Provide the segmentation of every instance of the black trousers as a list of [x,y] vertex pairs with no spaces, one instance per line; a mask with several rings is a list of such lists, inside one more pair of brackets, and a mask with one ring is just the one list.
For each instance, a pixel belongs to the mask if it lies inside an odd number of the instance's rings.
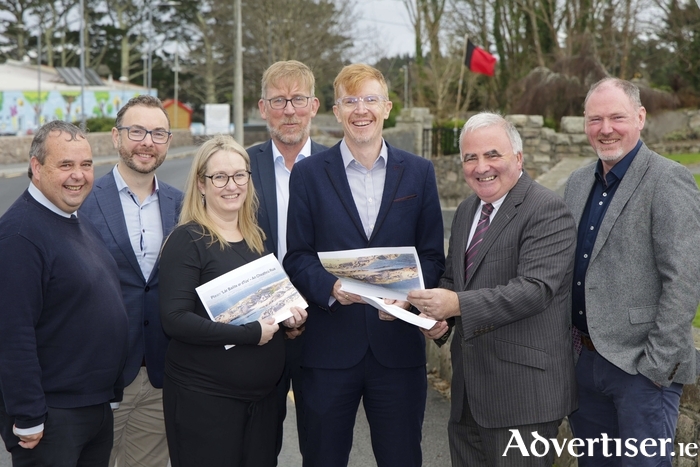
[[247,402],[232,398],[213,396],[180,387],[165,375],[163,390],[163,401],[166,433],[172,467],[274,467],[276,462],[277,393],[274,389],[262,400],[255,402]]
[[282,449],[283,437],[283,427],[287,412],[287,400],[289,391],[291,386],[293,391],[296,416],[296,421],[298,437],[299,451],[303,457],[305,442],[305,431],[303,425],[304,416],[303,409],[302,370],[300,366],[303,341],[304,335],[291,339],[285,340],[285,352],[286,358],[284,372],[277,386],[278,421],[277,432],[277,440],[276,451],[278,456]]
[[113,417],[109,403],[79,408],[62,409],[49,407],[42,438],[34,449],[25,449],[18,445],[20,439],[11,433],[14,420],[5,413],[4,406],[0,408],[0,423],[2,427],[2,436],[12,456],[13,467],[107,467],[113,442]]

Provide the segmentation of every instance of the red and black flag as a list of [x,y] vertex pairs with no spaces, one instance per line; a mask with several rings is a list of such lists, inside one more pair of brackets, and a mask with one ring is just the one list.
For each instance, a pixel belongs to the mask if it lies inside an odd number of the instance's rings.
[[494,75],[495,64],[497,60],[495,57],[486,51],[476,46],[468,39],[466,53],[464,64],[471,72],[484,74],[490,76]]

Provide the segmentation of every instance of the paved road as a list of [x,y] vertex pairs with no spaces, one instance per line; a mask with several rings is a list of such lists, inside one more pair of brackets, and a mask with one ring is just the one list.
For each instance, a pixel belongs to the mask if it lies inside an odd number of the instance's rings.
[[[449,402],[441,395],[431,388],[428,393],[427,406],[423,430],[423,445],[424,467],[447,467],[450,463],[446,425],[449,414]],[[26,175],[26,165],[19,165],[0,167],[0,215],[2,215],[21,193],[27,188],[29,181]],[[169,151],[169,155],[162,167],[157,170],[160,179],[180,189],[184,187],[186,176],[191,164],[193,148],[177,148]],[[353,449],[350,456],[349,467],[369,467],[376,466],[372,453],[369,430],[362,406],[358,413],[354,436]],[[285,422],[285,434],[284,443],[279,462],[279,467],[301,467],[301,459],[297,447],[296,424],[292,402],[288,400],[288,416]],[[116,157],[96,159],[95,178],[109,172],[117,161]],[[0,467],[11,467],[9,454],[0,446]]]
[[[0,216],[4,213],[29,185],[29,180],[27,176],[28,163],[0,166]],[[171,149],[165,162],[158,170],[158,178],[180,189],[183,189],[192,161],[192,157],[196,151],[196,147],[183,147]],[[118,160],[118,156],[95,158],[95,178],[99,178],[112,169]]]
[[[429,388],[427,400],[427,405],[423,430],[423,467],[448,467],[450,463],[446,424],[449,414],[449,402],[440,394],[433,389]],[[353,446],[350,456],[348,467],[370,467],[377,466],[372,454],[369,430],[362,406],[360,406],[354,433]],[[288,415],[285,421],[283,448],[279,458],[279,467],[301,467],[301,457],[298,452],[298,439],[296,433],[296,424],[293,403],[288,399]],[[0,447],[0,467],[11,467],[9,455],[4,449]]]

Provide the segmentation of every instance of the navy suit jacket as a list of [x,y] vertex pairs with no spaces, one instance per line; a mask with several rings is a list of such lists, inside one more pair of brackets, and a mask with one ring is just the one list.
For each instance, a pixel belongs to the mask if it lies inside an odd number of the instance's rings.
[[407,368],[426,364],[424,337],[417,327],[399,320],[381,321],[375,308],[362,304],[343,306],[336,302],[329,308],[328,303],[337,278],[325,270],[318,259],[317,252],[378,247],[415,246],[420,260],[426,288],[436,287],[445,267],[442,217],[433,165],[430,161],[389,146],[384,190],[376,222],[371,238],[367,238],[354,202],[340,151],[340,143],[330,149],[298,162],[291,174],[288,222],[288,251],[283,264],[293,283],[309,303],[302,366],[330,369],[347,369],[360,362],[369,347],[380,364],[390,368]]
[[[253,183],[260,203],[257,214],[258,223],[266,235],[265,246],[267,251],[277,255],[278,237],[278,226],[276,188],[276,181],[273,155],[272,140],[248,148],[247,152],[250,158]],[[329,149],[326,147],[311,140],[311,155]]]
[[[158,260],[149,278],[144,278],[130,241],[122,208],[113,173],[109,173],[95,181],[93,189],[79,210],[80,215],[87,217],[97,228],[118,265],[123,298],[129,320],[129,340],[128,355],[124,370],[124,382],[127,386],[134,380],[145,357],[150,383],[157,388],[162,388],[165,357],[168,343],[168,338],[162,329],[159,310],[158,283]],[[183,196],[181,191],[159,180],[159,203],[165,239],[177,223]]]

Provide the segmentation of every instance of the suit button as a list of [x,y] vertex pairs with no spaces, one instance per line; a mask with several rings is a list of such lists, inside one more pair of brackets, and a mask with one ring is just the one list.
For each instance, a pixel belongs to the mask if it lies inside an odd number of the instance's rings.
[[149,325],[149,321],[147,320],[144,321],[144,326],[145,326]]
[[150,286],[146,286],[145,289],[146,292],[149,292],[150,290]]

